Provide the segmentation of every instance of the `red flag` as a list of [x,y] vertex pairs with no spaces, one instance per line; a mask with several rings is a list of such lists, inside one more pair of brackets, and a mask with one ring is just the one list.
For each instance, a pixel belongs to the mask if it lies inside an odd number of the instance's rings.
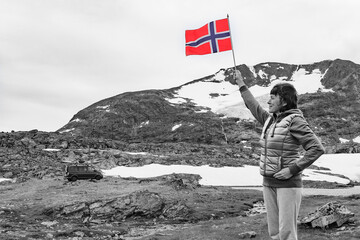
[[228,19],[227,18],[219,20],[213,21],[209,23],[198,29],[192,30],[185,30],[186,50],[186,56],[191,55],[202,55],[215,53],[225,51],[232,50],[230,31]]

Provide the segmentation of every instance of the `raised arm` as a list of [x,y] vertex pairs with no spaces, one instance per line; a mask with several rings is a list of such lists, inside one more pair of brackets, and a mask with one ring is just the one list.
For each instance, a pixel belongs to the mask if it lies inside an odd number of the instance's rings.
[[271,114],[264,109],[263,109],[247,87],[240,72],[241,71],[236,70],[235,72],[236,82],[238,84],[241,95],[244,100],[246,107],[250,110],[252,114],[258,122],[259,121],[263,126],[267,119],[270,115]]

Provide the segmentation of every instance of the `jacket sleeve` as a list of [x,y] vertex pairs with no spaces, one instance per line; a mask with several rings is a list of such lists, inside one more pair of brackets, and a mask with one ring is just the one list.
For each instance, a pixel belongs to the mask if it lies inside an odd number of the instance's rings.
[[306,121],[303,117],[295,117],[290,127],[290,134],[300,142],[305,151],[305,155],[293,164],[289,166],[291,174],[295,175],[301,171],[308,167],[313,163],[323,154],[324,154],[325,150],[319,139],[311,129]]
[[244,100],[246,107],[250,110],[252,114],[258,122],[259,121],[263,126],[270,115],[270,113],[263,109],[258,102],[254,97],[250,91],[246,86],[244,86],[240,88],[241,95]]

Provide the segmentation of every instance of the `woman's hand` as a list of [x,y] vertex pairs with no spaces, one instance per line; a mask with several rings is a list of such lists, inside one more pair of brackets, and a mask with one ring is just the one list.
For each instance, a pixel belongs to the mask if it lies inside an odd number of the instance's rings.
[[237,85],[238,83],[239,88],[243,86],[246,86],[246,84],[245,84],[242,76],[240,71],[239,70],[235,70],[235,78]]
[[274,177],[281,180],[285,180],[290,178],[294,175],[292,175],[289,168],[285,168],[283,169],[282,169],[278,172],[274,174]]

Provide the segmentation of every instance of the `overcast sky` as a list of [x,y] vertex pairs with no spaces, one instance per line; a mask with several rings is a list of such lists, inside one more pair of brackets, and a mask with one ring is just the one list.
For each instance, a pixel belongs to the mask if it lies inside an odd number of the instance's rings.
[[221,68],[231,67],[234,65],[231,51],[201,56],[185,56],[185,30],[198,28],[211,21],[224,18],[229,14],[236,64],[253,65],[264,62],[280,62],[296,64],[308,64],[322,60],[342,58],[360,64],[360,1],[356,0],[0,0],[0,131],[24,131],[35,129],[46,131],[55,131],[63,126],[80,110],[98,101],[124,92],[151,89],[165,89],[177,86],[214,73]]

